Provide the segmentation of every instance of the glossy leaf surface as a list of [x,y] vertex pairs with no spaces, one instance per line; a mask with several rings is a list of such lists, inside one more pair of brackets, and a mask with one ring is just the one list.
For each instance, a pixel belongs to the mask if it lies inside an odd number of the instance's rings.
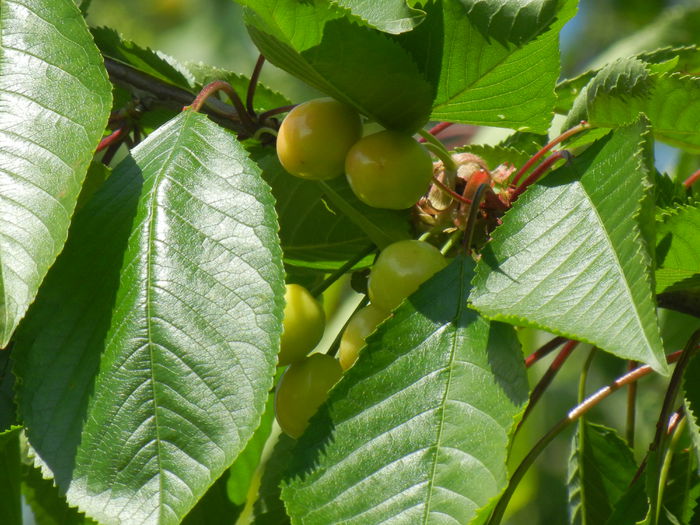
[[477,516],[486,518],[493,498],[503,490],[507,481],[506,456],[510,435],[527,400],[528,390],[521,353],[513,330],[505,324],[487,322],[465,306],[474,264],[462,256],[423,285],[369,339],[359,360],[334,389],[296,448],[281,495],[294,524],[376,524],[386,522],[420,524],[443,522],[468,523]]
[[2,57],[0,72],[0,172],[0,348],[4,347],[34,298],[45,275],[63,246],[79,192],[95,148],[106,124],[110,107],[111,91],[101,59],[78,9],[72,0],[29,0],[25,2],[3,2],[0,12],[0,50]]
[[564,336],[591,343],[620,357],[641,361],[664,373],[667,369],[652,294],[651,261],[640,225],[642,203],[646,196],[649,170],[644,156],[645,126],[639,123],[611,134],[525,192],[506,215],[482,254],[470,300],[478,310],[489,317],[522,325],[538,327]]
[[51,472],[70,502],[103,523],[134,522],[178,523],[238,455],[258,425],[272,382],[281,327],[283,283],[273,199],[257,168],[232,136],[202,115],[187,110],[136,147],[77,216],[68,242],[17,340],[20,411],[29,428],[29,440],[46,472]]

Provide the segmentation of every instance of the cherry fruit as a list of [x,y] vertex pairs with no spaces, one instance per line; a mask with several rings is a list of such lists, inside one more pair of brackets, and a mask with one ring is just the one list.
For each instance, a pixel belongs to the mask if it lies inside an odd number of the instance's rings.
[[302,103],[291,110],[281,124],[277,138],[277,153],[282,166],[291,174],[305,179],[318,180],[328,179],[341,175],[344,170],[344,162],[349,149],[361,138],[362,126],[359,114],[349,106],[330,98],[321,98]]
[[316,346],[323,336],[325,325],[325,315],[322,306],[309,292],[306,288],[297,284],[287,284],[285,294],[285,305],[280,350],[278,361],[278,366],[284,366],[302,359]]

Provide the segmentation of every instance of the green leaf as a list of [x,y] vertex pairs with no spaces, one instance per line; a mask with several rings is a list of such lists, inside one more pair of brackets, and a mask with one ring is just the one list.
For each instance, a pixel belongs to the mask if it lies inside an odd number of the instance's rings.
[[240,453],[258,425],[272,382],[281,329],[283,278],[272,197],[257,168],[231,134],[201,115],[187,110],[147,138],[116,169],[106,183],[76,216],[69,240],[18,335],[16,345],[19,407],[38,459],[75,506],[107,525],[128,516],[131,522],[155,520],[162,524],[178,523]]
[[18,424],[16,416],[16,406],[14,400],[13,385],[14,387],[14,377],[11,370],[11,364],[10,357],[11,351],[0,351],[0,434]]
[[[200,89],[209,83],[218,80],[223,80],[231,85],[242,100],[246,100],[247,92],[250,81],[248,77],[229,71],[201,63],[186,63],[188,69],[195,78],[197,89]],[[254,108],[258,111],[263,111],[290,105],[293,103],[283,95],[273,90],[258,82],[255,92],[254,101]]]
[[486,37],[494,39],[504,44],[510,42],[519,45],[532,39],[554,21],[561,4],[558,0],[522,0],[515,2],[504,0],[459,0],[465,7],[470,19]]
[[471,300],[475,308],[488,317],[520,325],[538,327],[557,334],[593,344],[620,357],[648,363],[658,371],[668,373],[652,295],[651,260],[641,233],[639,221],[641,205],[649,186],[649,174],[644,152],[646,126],[639,123],[614,132],[597,142],[580,156],[526,191],[503,218],[503,225],[495,230],[492,242],[486,246],[479,262]]
[[[690,523],[695,514],[700,494],[700,479],[697,472],[697,459],[691,451],[685,450],[676,450],[672,457],[666,482],[663,504],[659,521],[659,525],[670,525]],[[694,522],[698,521],[696,516]]]
[[506,485],[508,477],[506,462],[510,437],[527,400],[528,390],[521,352],[513,329],[504,324],[490,323],[465,306],[474,262],[462,256],[426,283],[397,309],[392,319],[384,323],[370,336],[358,362],[331,391],[329,399],[312,421],[309,429],[300,439],[281,493],[293,523],[318,524],[361,523],[365,525],[388,522],[419,524],[443,522],[467,523],[478,515],[483,520]]
[[582,120],[587,120],[594,126],[613,128],[626,125],[637,120],[641,112],[650,119],[655,137],[670,144],[694,152],[700,152],[700,122],[696,117],[700,110],[700,78],[685,76],[678,73],[654,73],[648,64],[637,58],[628,58],[619,60],[603,68],[586,86],[578,95],[564,127],[568,127]]
[[578,431],[573,437],[568,476],[570,524],[604,524],[612,513],[617,503],[625,493],[637,470],[637,466],[631,450],[614,430],[582,419],[579,423]]
[[247,12],[246,21],[250,35],[256,45],[269,61],[336,99],[354,106],[363,114],[389,128],[412,132],[419,128],[428,120],[434,91],[419,71],[411,56],[385,34],[356,24],[344,17],[344,10],[322,1],[300,2],[293,0],[244,0],[239,3],[251,7]]
[[44,479],[40,469],[24,463],[22,467],[21,485],[22,495],[31,509],[36,525],[90,525],[96,523],[74,508],[69,506],[64,496],[60,494],[59,490],[50,479]]
[[21,467],[19,443],[19,439],[20,429],[15,429],[9,432],[0,434],[0,495],[0,522],[4,525],[22,525],[22,520],[20,486],[20,475]]
[[668,290],[677,291],[686,288],[700,288],[700,241],[700,204],[693,205],[681,206],[663,212],[661,221],[657,225],[657,242],[656,249],[657,253],[656,288],[657,294]]
[[700,356],[696,353],[691,360],[684,372],[683,381],[684,406],[687,419],[689,432],[696,456],[700,459],[700,423],[698,419],[700,415]]
[[0,164],[4,167],[0,173],[0,348],[4,348],[33,300],[44,277],[63,247],[79,192],[95,148],[102,135],[110,109],[111,89],[100,57],[78,8],[72,0],[28,0],[22,3],[4,3],[0,14],[2,65],[0,69],[0,133],[4,138],[0,153]]
[[493,170],[502,164],[510,164],[516,167],[520,167],[530,159],[531,155],[530,153],[511,147],[499,145],[486,145],[477,144],[473,145],[469,145],[457,148],[455,151],[460,152],[468,152],[476,155],[482,158],[491,170]]
[[643,520],[647,514],[648,510],[648,502],[645,490],[644,483],[642,478],[631,485],[618,501],[612,513],[604,525],[635,525]]
[[410,7],[405,0],[383,0],[379,2],[369,0],[331,0],[331,3],[348,10],[357,20],[371,27],[387,33],[397,34],[412,30],[424,19],[425,15],[424,11]]
[[285,434],[280,434],[279,438],[265,464],[257,499],[254,503],[252,525],[288,525],[290,521],[281,498],[281,482],[292,458],[293,451],[297,441]]
[[[280,238],[286,262],[293,265],[324,270],[336,269],[365,249],[371,241],[382,247],[394,241],[410,237],[409,212],[372,208],[360,202],[351,191],[344,176],[321,184],[289,175],[281,166],[275,153],[266,149],[255,149],[250,152],[263,170],[263,176],[272,188],[280,224]],[[367,257],[360,266],[369,266],[373,257]]]
[[389,210],[371,207],[359,201],[348,184],[346,179],[341,177],[327,181],[319,181],[319,185],[330,202],[360,228],[366,235],[380,250],[390,244],[399,240],[411,238],[411,228],[408,220],[409,216],[409,210]]
[[[424,34],[412,46],[425,46],[428,37],[445,33],[442,39],[430,44],[430,49],[437,49],[423,61],[426,69],[432,73],[428,76],[438,85],[437,95],[433,104],[432,119],[481,125],[486,125],[541,132],[546,132],[549,127],[556,98],[554,89],[559,73],[558,35],[562,26],[576,11],[576,1],[561,2],[554,23],[521,46],[500,43],[482,33],[459,0],[444,0],[440,24],[429,29],[425,23],[410,34],[430,31],[430,35]],[[514,2],[500,2],[505,6]],[[524,36],[518,28],[518,37]]]
[[229,498],[227,490],[227,485],[230,478],[231,470],[229,469],[224,472],[198,501],[194,507],[185,517],[182,521],[182,525],[199,525],[203,524],[212,525],[231,525],[235,524],[243,509],[242,505],[234,504]]
[[159,51],[155,51],[149,48],[144,48],[128,40],[124,40],[114,29],[103,27],[91,29],[96,45],[105,56],[118,60],[165,82],[187,89],[192,89],[194,85],[194,79],[187,69],[172,58]]

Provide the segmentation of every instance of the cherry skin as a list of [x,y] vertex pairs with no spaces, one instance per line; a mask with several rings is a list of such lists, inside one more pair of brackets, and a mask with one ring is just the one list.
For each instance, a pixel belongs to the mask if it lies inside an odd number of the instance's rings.
[[321,98],[302,103],[291,110],[281,124],[277,138],[277,153],[282,166],[291,174],[305,179],[316,180],[328,179],[341,175],[344,170],[344,163],[347,153],[354,143],[360,139],[362,132],[361,116],[352,108],[331,98]]
[[371,302],[380,309],[389,312],[395,308],[407,297],[417,290],[420,285],[440,270],[447,266],[447,261],[437,248],[425,242],[416,240],[404,240],[389,245],[381,252],[370,272],[368,283],[368,291]]
[[348,152],[345,162],[345,171],[349,184],[358,198],[365,203],[373,207],[393,209],[405,209],[411,207],[428,189],[432,177],[433,167],[431,158],[427,150],[410,136],[394,131],[384,131],[361,138]]
[[278,358],[278,366],[284,366],[303,359],[318,343],[322,338],[325,327],[325,316],[322,306],[309,292],[306,288],[297,284],[287,284],[285,294],[285,304],[283,323],[283,332],[281,337],[280,352]]
[[338,360],[329,355],[316,353],[304,359],[289,366],[280,379],[275,396],[275,412],[278,423],[284,432],[295,439],[301,436],[306,428],[309,420],[316,412],[321,404],[327,399],[329,390],[341,378],[343,370]]
[[374,331],[378,324],[387,318],[389,314],[373,305],[369,304],[354,314],[349,320],[341,338],[338,354],[339,361],[344,371],[346,371],[353,366],[357,359],[361,350],[365,345],[365,338]]

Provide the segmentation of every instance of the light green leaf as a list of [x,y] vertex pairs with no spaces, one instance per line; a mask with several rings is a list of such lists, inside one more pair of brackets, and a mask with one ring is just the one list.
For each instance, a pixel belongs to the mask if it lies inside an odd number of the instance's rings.
[[644,151],[646,126],[638,123],[617,131],[600,140],[578,157],[526,191],[503,218],[503,225],[495,230],[492,241],[483,251],[470,299],[475,307],[486,316],[520,325],[538,327],[554,333],[593,344],[620,357],[645,362],[664,374],[667,370],[652,293],[651,260],[641,233],[639,221],[641,206],[649,187],[649,173]]
[[387,33],[398,34],[411,30],[422,21],[425,16],[424,11],[410,7],[405,0],[383,0],[378,2],[374,0],[330,0],[334,4],[348,10],[355,18],[371,27]]
[[[561,3],[554,23],[521,46],[500,43],[483,34],[458,0],[444,0],[441,27],[432,27],[432,33],[444,31],[444,38],[431,46],[439,46],[440,57],[428,57],[428,66],[439,86],[433,106],[431,119],[544,132],[548,129],[556,100],[554,89],[559,73],[558,35],[562,26],[575,13],[576,3],[569,0]],[[429,29],[425,23],[411,34]],[[418,40],[415,45],[422,45]]]
[[21,499],[20,488],[20,479],[21,467],[19,441],[20,430],[16,428],[12,431],[0,434],[0,495],[0,522],[4,525],[22,525]]
[[4,1],[0,14],[2,64],[0,70],[0,135],[2,139],[0,150],[0,255],[0,348],[5,347],[20,320],[33,300],[44,277],[63,247],[80,188],[94,151],[105,127],[110,108],[111,88],[99,54],[93,42],[80,12],[72,0],[28,0],[22,3]]
[[663,213],[661,221],[657,225],[657,251],[656,290],[658,294],[668,290],[677,291],[686,288],[700,288],[700,233],[700,204],[682,206],[667,210]]
[[576,525],[593,525],[606,523],[617,503],[625,493],[636,472],[637,466],[632,451],[614,430],[582,419],[578,425],[578,432],[573,436],[568,477],[570,523]]
[[328,401],[317,414],[292,455],[292,463],[281,494],[293,522],[308,525],[403,523],[409,524],[468,523],[479,514],[479,522],[486,517],[495,498],[505,488],[508,477],[506,462],[510,437],[527,400],[528,390],[521,352],[514,331],[504,324],[487,322],[465,306],[474,262],[462,256],[427,282],[370,336],[358,362],[332,390]]
[[102,523],[157,521],[164,525],[178,523],[240,453],[258,425],[272,383],[281,328],[283,276],[272,197],[257,168],[233,136],[201,115],[187,110],[136,147],[76,217],[69,241],[17,337],[18,402],[37,460],[67,494],[68,501]]
[[511,147],[499,145],[484,145],[477,144],[460,147],[455,150],[458,152],[468,152],[476,155],[482,158],[491,170],[493,170],[502,164],[510,164],[516,167],[520,167],[530,159],[531,155],[530,153]]
[[575,100],[564,127],[568,127],[584,119],[596,126],[611,128],[627,125],[637,120],[641,112],[650,119],[655,137],[670,144],[695,152],[700,152],[700,121],[696,118],[700,111],[700,78],[687,76],[676,73],[654,73],[648,64],[637,58],[620,59],[605,67],[588,83]]
[[293,0],[244,0],[242,4],[251,7],[247,12],[246,21],[250,35],[256,45],[269,61],[336,99],[354,106],[363,114],[389,128],[414,132],[428,120],[434,90],[419,71],[411,56],[387,35],[357,24],[344,17],[345,12],[336,6],[323,1],[300,2]]

